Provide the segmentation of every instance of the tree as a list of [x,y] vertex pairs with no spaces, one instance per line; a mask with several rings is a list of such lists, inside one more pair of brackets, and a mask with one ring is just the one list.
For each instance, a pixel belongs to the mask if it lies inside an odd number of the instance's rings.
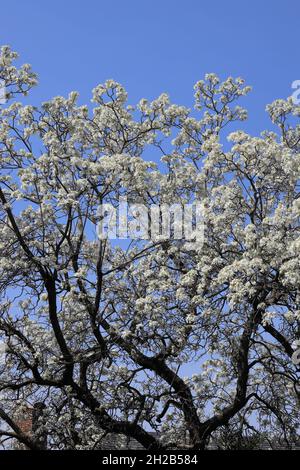
[[[194,449],[205,449],[214,435],[234,421],[241,432],[267,433],[276,439],[291,443],[298,438],[299,406],[299,367],[290,360],[298,344],[300,315],[299,224],[300,128],[296,122],[300,109],[290,100],[278,100],[267,107],[278,132],[268,131],[255,138],[239,130],[229,134],[230,149],[226,152],[223,136],[225,126],[247,119],[246,111],[234,103],[250,91],[241,78],[220,81],[216,75],[209,74],[195,85],[195,111],[172,104],[165,93],[152,102],[142,99],[137,106],[127,106],[127,93],[121,85],[111,80],[93,90],[93,109],[79,105],[77,93],[55,98],[38,107],[15,102],[16,94],[26,94],[36,83],[36,77],[28,65],[18,68],[13,65],[17,55],[5,46],[0,55],[0,78],[5,81],[9,102],[0,109],[1,202],[0,211],[0,335],[6,346],[6,357],[1,366],[1,433],[3,445],[9,439],[17,440],[32,449],[40,448],[41,437],[47,433],[49,449],[98,449],[107,434],[124,435],[135,439],[147,449],[174,448],[184,445]],[[99,205],[108,203],[117,208],[120,197],[149,208],[154,204],[188,204],[201,199],[205,228],[203,245],[192,244],[186,238],[136,239],[120,245],[106,237],[98,238],[96,227],[100,220]],[[23,404],[32,405],[37,402],[44,404],[42,424],[33,436],[23,433],[15,418]],[[151,163],[144,155],[150,151],[162,157],[159,164]]]

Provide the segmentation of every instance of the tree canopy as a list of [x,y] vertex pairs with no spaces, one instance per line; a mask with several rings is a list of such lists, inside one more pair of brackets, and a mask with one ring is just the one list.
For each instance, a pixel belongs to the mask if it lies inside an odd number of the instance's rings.
[[[66,98],[56,97],[38,107],[20,103],[17,99],[38,83],[29,65],[17,67],[13,64],[18,55],[5,45],[0,53],[0,79],[5,83],[8,102],[0,106],[0,338],[5,345],[5,356],[0,365],[0,433],[2,445],[9,439],[21,442],[31,449],[42,448],[41,436],[46,434],[49,449],[98,449],[107,434],[124,435],[135,439],[147,449],[180,448],[205,449],[211,440],[229,426],[239,428],[243,435],[255,436],[261,432],[290,445],[299,438],[299,366],[291,358],[300,345],[300,197],[300,128],[298,122],[300,108],[292,99],[278,100],[267,106],[272,129],[254,137],[239,129],[248,112],[235,103],[251,90],[242,79],[229,77],[223,82],[214,74],[208,74],[194,86],[195,105],[193,110],[170,103],[169,95],[163,94],[153,101],[143,99],[135,106],[128,105],[126,91],[119,83],[109,80],[93,89],[92,106],[78,105],[78,93],[73,92]],[[134,239],[126,243],[96,237],[100,205],[108,203],[117,208],[120,197],[126,197],[128,202],[142,205],[187,204],[200,199],[203,209],[204,237],[202,245],[193,245],[186,239]],[[25,434],[18,424],[22,406],[44,403],[43,419],[34,435]]]

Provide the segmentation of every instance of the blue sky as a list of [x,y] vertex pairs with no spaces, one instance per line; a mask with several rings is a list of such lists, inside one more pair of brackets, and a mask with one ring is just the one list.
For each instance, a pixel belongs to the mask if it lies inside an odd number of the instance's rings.
[[253,87],[253,93],[242,102],[249,110],[249,122],[245,128],[256,134],[270,125],[264,109],[266,104],[277,98],[291,95],[291,82],[300,78],[299,46],[300,4],[299,0],[269,0],[261,1],[215,0],[211,2],[200,0],[126,0],[105,1],[101,0],[53,0],[46,2],[35,0],[14,3],[1,2],[0,15],[1,19],[0,44],[9,44],[20,53],[22,61],[31,63],[39,76],[40,85],[32,94],[30,99],[36,104],[57,95],[66,95],[69,91],[78,90],[81,97],[80,101],[87,102],[91,96],[91,88],[111,77],[124,84],[129,93],[129,101],[134,103],[143,97],[152,99],[162,92],[168,92],[175,103],[192,106],[193,84],[207,72],[216,72],[225,78],[229,75],[244,77]]

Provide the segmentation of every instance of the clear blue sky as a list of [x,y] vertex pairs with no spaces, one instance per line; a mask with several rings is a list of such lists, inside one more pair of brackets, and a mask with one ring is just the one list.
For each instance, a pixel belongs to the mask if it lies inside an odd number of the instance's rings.
[[216,72],[224,78],[229,75],[242,76],[253,86],[253,93],[243,101],[250,111],[250,121],[247,129],[257,133],[269,124],[264,109],[266,104],[279,97],[286,97],[291,94],[291,82],[300,78],[299,50],[300,46],[300,0],[239,0],[214,1],[192,0],[84,0],[53,0],[46,2],[34,0],[12,2],[1,2],[0,15],[0,44],[9,44],[19,52],[23,61],[31,63],[39,75],[40,84],[38,89],[33,92],[31,100],[37,103],[56,95],[64,95],[73,90],[79,90],[83,102],[89,101],[92,87],[110,77],[119,81],[128,89],[130,102],[137,102],[141,97],[152,98],[162,92],[169,92],[173,101],[190,106],[192,102],[193,84],[207,72]]

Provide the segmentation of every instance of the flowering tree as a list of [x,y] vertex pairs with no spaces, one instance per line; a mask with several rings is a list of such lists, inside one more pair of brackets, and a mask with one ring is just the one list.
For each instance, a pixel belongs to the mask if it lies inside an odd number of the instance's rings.
[[[8,103],[0,107],[0,336],[6,347],[5,359],[1,364],[0,386],[1,394],[0,418],[2,443],[12,438],[32,449],[42,448],[41,436],[47,434],[49,449],[98,449],[107,434],[124,435],[135,439],[147,449],[184,447],[203,450],[211,440],[229,426],[237,427],[243,436],[263,433],[292,445],[297,436],[299,417],[299,367],[291,360],[300,336],[300,247],[299,228],[300,127],[296,122],[300,109],[290,100],[278,100],[266,108],[279,132],[265,132],[259,137],[252,137],[241,130],[229,134],[230,149],[225,151],[221,141],[224,127],[233,122],[245,120],[248,113],[234,102],[250,91],[241,78],[220,81],[216,75],[209,74],[195,85],[195,113],[184,107],[171,104],[166,93],[151,102],[144,99],[135,106],[128,106],[125,88],[111,80],[93,90],[93,110],[77,104],[78,93],[71,93],[68,98],[56,97],[38,108],[15,101],[16,94],[26,94],[37,80],[28,64],[18,69],[12,64],[17,56],[7,47],[3,47],[0,56],[0,79],[5,80]],[[192,245],[185,239],[136,239],[120,246],[108,239],[98,239],[96,232],[100,204],[109,203],[116,207],[121,196],[149,207],[153,204],[186,204],[201,198],[206,233],[202,245]],[[44,403],[44,411],[35,434],[26,434],[17,423],[23,404]],[[143,157],[149,149],[162,158],[159,166]]]

